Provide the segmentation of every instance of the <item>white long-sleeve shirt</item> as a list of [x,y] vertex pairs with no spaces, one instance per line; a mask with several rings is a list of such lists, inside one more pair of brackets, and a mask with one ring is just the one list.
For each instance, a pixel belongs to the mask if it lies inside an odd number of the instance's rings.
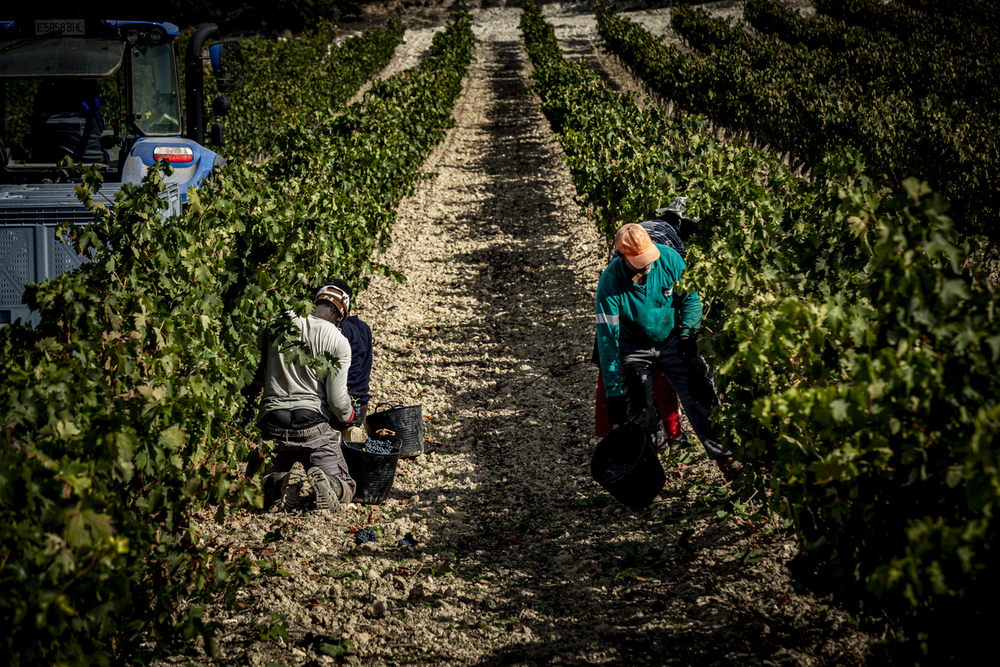
[[296,316],[291,319],[302,333],[301,338],[308,346],[314,359],[324,352],[329,352],[339,360],[339,368],[322,380],[317,379],[314,370],[306,366],[287,364],[277,347],[269,347],[262,331],[258,336],[257,347],[266,357],[264,386],[258,417],[258,422],[271,411],[282,409],[287,410],[311,409],[329,419],[332,414],[343,423],[349,421],[354,413],[347,390],[348,371],[351,364],[351,348],[349,342],[336,326],[325,320],[310,315],[304,318]]

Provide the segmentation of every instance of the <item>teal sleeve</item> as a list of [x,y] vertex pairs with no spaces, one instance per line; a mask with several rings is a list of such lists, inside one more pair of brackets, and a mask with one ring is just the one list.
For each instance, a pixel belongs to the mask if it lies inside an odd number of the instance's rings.
[[680,335],[690,337],[696,337],[701,325],[702,314],[703,312],[702,305],[697,291],[686,292],[679,305]]
[[619,350],[619,299],[607,289],[603,278],[597,291],[597,303],[595,308],[597,343],[602,377],[608,398],[625,394],[621,377],[621,366]]

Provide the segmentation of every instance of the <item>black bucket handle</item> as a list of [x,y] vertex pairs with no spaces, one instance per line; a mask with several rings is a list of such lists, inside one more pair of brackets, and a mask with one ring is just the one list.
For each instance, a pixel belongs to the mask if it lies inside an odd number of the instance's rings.
[[390,403],[377,403],[374,413],[378,413],[380,409],[384,406],[389,406],[387,411],[395,409],[400,409],[406,406],[397,405]]

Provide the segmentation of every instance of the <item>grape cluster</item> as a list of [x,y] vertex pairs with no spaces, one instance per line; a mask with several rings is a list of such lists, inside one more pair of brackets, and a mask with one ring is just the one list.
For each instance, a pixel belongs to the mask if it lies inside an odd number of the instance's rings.
[[398,546],[404,547],[408,546],[412,547],[417,546],[418,542],[411,532],[407,532],[403,538],[398,541]]
[[624,463],[616,463],[609,468],[605,473],[604,477],[604,481],[609,481],[617,477],[623,476],[629,473],[632,469],[632,465]]
[[357,546],[366,543],[373,543],[377,541],[377,537],[375,531],[371,528],[358,530],[355,534],[355,542]]
[[391,442],[386,440],[377,440],[369,437],[364,443],[361,449],[363,452],[382,454],[390,454],[395,452],[395,448]]

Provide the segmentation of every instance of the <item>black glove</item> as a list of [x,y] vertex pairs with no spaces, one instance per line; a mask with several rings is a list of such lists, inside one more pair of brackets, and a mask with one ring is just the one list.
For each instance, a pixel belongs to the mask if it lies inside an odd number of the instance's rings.
[[696,357],[698,352],[697,345],[697,341],[695,338],[688,336],[681,336],[678,345],[678,352],[681,362],[687,364]]
[[609,423],[613,426],[626,424],[628,422],[627,415],[628,410],[627,405],[627,400],[625,395],[608,397],[608,413]]

